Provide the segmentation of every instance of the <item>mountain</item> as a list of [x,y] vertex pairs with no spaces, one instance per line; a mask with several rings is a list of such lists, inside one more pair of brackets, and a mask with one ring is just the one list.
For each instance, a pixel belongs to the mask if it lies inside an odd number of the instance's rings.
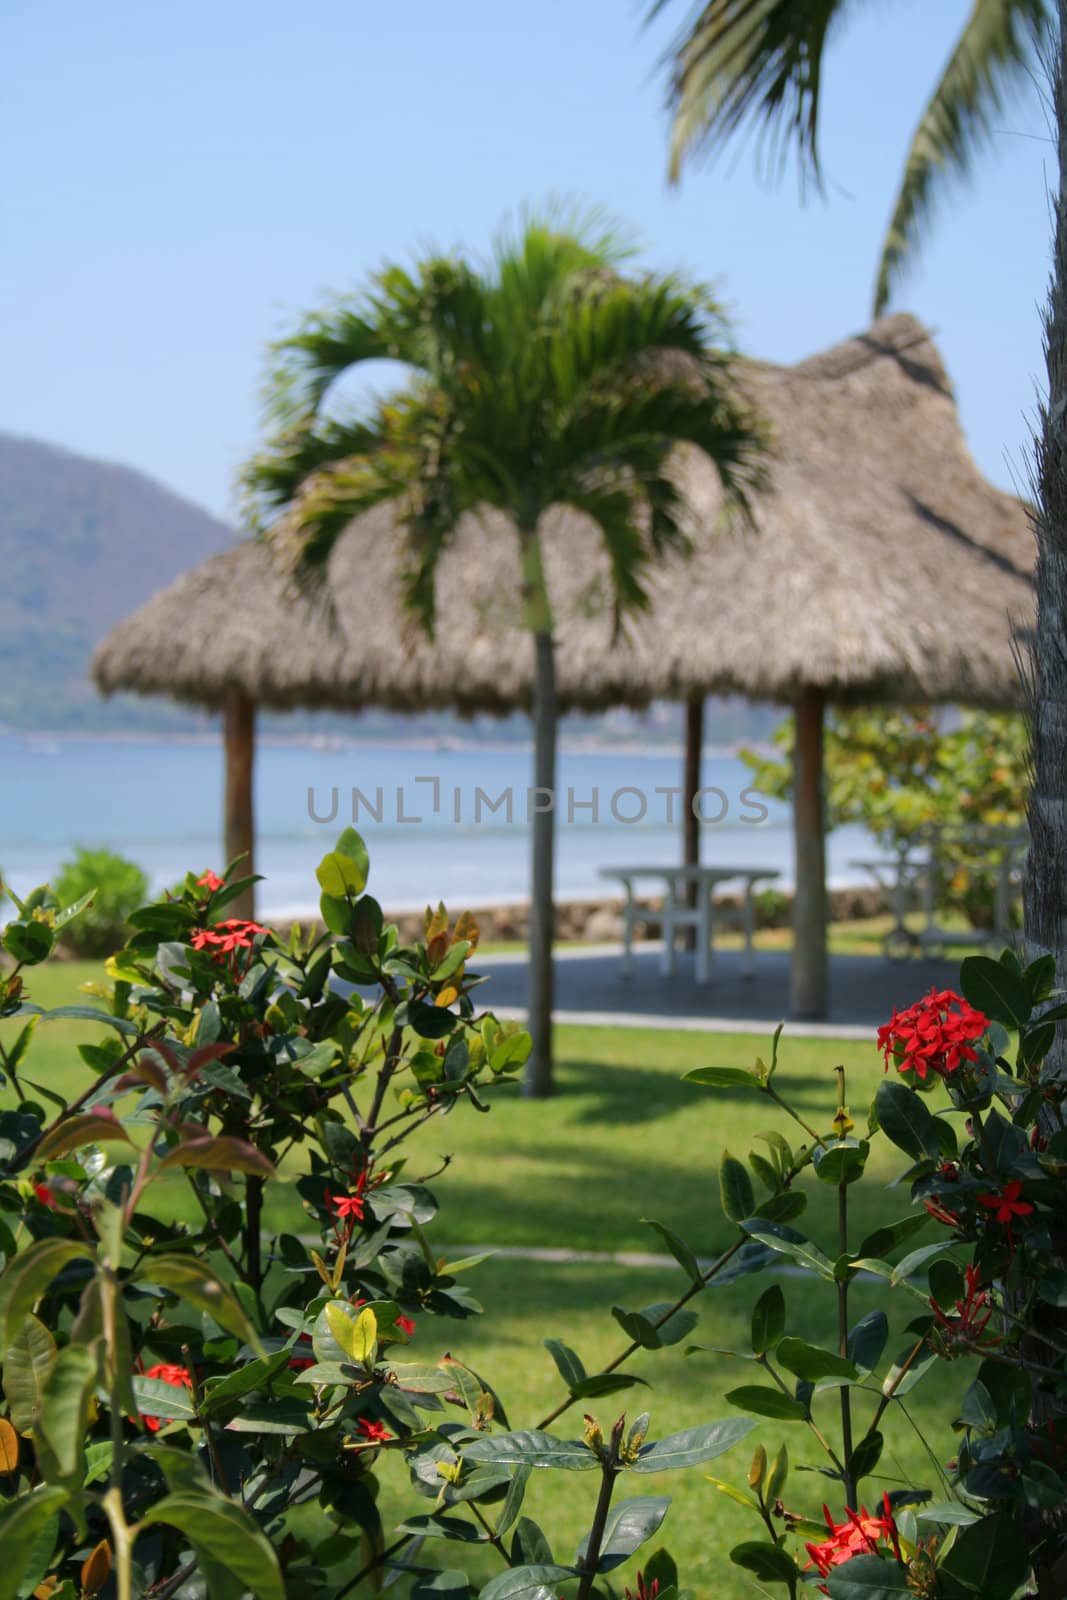
[[138,471],[113,463],[90,459],[36,440],[0,433],[0,725],[52,729],[193,726],[199,718],[158,701],[103,703],[87,677],[92,648],[116,621],[185,569],[225,547],[235,536],[225,524]]

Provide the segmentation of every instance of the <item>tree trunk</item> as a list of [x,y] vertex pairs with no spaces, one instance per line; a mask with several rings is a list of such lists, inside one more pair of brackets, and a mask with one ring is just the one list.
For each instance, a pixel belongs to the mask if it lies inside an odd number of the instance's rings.
[[[240,689],[228,688],[225,693],[223,708],[224,755],[225,761],[224,846],[227,865],[239,856],[243,858],[237,869],[237,876],[244,877],[254,872],[254,811],[253,794],[254,772],[255,712],[254,703]],[[255,914],[254,885],[229,904],[227,915],[252,920]]]
[[[704,695],[694,694],[687,698],[685,709],[685,760],[683,788],[683,865],[696,866],[700,860],[700,819],[697,811],[696,798],[701,785],[701,775],[704,728]],[[687,904],[692,908],[696,906],[698,885],[694,882],[687,886]],[[696,928],[686,929],[687,948],[696,948]]]
[[795,711],[794,794],[795,888],[793,917],[794,947],[792,956],[790,998],[792,1015],[798,1019],[821,1019],[827,1015],[828,1002],[825,825],[823,789],[823,728],[824,696],[821,690],[803,689]]
[[535,635],[534,743],[535,747],[534,773],[535,793],[531,829],[532,854],[529,935],[529,1025],[534,1045],[525,1071],[524,1094],[531,1097],[547,1097],[554,1092],[552,1044],[554,903],[554,868],[557,716],[554,643],[551,632],[541,629]]
[[[1054,41],[1053,72],[1059,166],[1051,283],[1045,321],[1048,397],[1040,413],[1040,431],[1036,442],[1037,560],[1035,575],[1037,618],[1030,651],[1030,696],[1033,780],[1028,805],[1030,841],[1024,877],[1024,934],[1030,960],[1049,952],[1055,960],[1057,989],[1067,985],[1067,82],[1067,0],[1059,0],[1059,32]],[[1035,1572],[1041,1597],[1067,1595],[1067,1508],[1029,1514],[1025,1527],[1031,1542],[1045,1545],[1041,1569]],[[1065,1408],[1057,1397],[1035,1387],[1030,1423],[1041,1429]],[[1067,1040],[1062,1022],[1042,1070],[1045,1079],[1067,1076]],[[1047,1306],[1038,1327],[1059,1342],[1067,1336],[1067,1311]],[[1037,1334],[1031,1352],[1037,1360],[1055,1361],[1055,1355]],[[1067,1236],[1052,1239],[1061,1267],[1067,1254]],[[1056,1131],[1053,1119],[1046,1132]]]

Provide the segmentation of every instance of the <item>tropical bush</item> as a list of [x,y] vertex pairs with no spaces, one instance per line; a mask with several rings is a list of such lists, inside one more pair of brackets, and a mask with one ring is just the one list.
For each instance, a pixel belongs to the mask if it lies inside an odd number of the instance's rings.
[[109,849],[76,846],[73,860],[62,864],[54,885],[54,897],[59,907],[68,907],[80,902],[83,908],[63,929],[62,943],[76,956],[99,957],[108,954],[125,940],[129,915],[146,900],[149,882],[141,867]]
[[[794,1597],[809,1583],[840,1600],[910,1594],[1008,1600],[1033,1578],[1042,1596],[1057,1594],[1067,1462],[1063,1197],[1067,1160],[1060,1081],[1045,1082],[1041,1064],[1066,1005],[1050,1004],[1051,964],[971,959],[963,967],[964,996],[936,994],[891,1019],[880,1036],[888,1070],[860,1137],[843,1079],[817,1127],[792,1107],[776,1034],[769,1064],[689,1073],[710,1090],[763,1097],[793,1134],[769,1126],[747,1161],[725,1154],[718,1183],[735,1238],[710,1264],[664,1222],[652,1223],[682,1273],[674,1302],[610,1310],[623,1335],[617,1356],[590,1373],[545,1308],[546,1347],[561,1376],[560,1401],[532,1426],[462,1354],[463,1323],[482,1309],[464,1280],[478,1259],[450,1260],[435,1246],[435,1181],[403,1147],[414,1131],[443,1116],[481,1112],[526,1058],[528,1036],[476,1009],[475,922],[428,910],[423,938],[403,945],[366,889],[368,854],[350,829],[318,868],[324,930],[279,941],[266,926],[225,915],[243,882],[190,873],[179,896],[140,908],[91,1005],[42,1012],[32,1001],[33,970],[52,952],[61,913],[45,889],[20,902],[0,941],[11,965],[0,979],[0,1018],[15,1019],[0,1048],[0,1352],[0,1600],[197,1596],[305,1600],[375,1593],[393,1581],[418,1600],[585,1600],[591,1594],[677,1600],[685,1593],[667,1549],[637,1556],[667,1517],[668,1497],[644,1493],[648,1476],[713,1460],[762,1427],[743,1485],[718,1484],[752,1512],[754,1536],[721,1557]],[[642,1382],[629,1367],[636,1352],[678,1346],[695,1334],[700,1294],[785,1259],[826,1289],[837,1333],[820,1347],[789,1334],[789,1293],[774,1281],[754,1307],[748,1380],[726,1395],[734,1414],[657,1439],[647,1415],[618,1415],[616,1396]],[[954,1440],[929,1440],[930,1481],[905,1484],[878,1476],[887,1431],[922,1424],[906,1395],[950,1360],[974,1369]],[[904,1151],[913,1208],[856,1243],[849,1235],[849,1198],[878,1136]],[[29,1074],[35,1030],[65,1016],[106,1024],[106,1042],[81,1046],[88,1086],[69,1103]],[[588,1535],[571,1551],[523,1512],[531,1477],[565,1470],[588,1507]],[[904,1349],[886,1360],[889,1322],[882,1309],[851,1320],[848,1288],[859,1271],[920,1302]],[[810,1178],[837,1191],[838,1234],[827,1250],[796,1229]],[[298,1232],[269,1225],[283,1163],[306,1217]],[[384,1484],[405,1485],[411,1509],[398,1523],[380,1510]],[[808,1442],[817,1460],[790,1463],[784,1432]],[[810,1514],[824,1494],[825,1524]]]
[[[938,845],[937,905],[962,913],[973,928],[992,927],[1002,846],[988,834],[1022,830],[1029,782],[1027,720],[1016,714],[964,712],[951,729],[929,707],[915,710],[833,710],[826,721],[825,754],[827,827],[861,822],[887,852],[923,843],[932,830],[943,830]],[[793,719],[786,718],[775,734],[776,756],[742,751],[762,794],[791,799],[793,773]]]

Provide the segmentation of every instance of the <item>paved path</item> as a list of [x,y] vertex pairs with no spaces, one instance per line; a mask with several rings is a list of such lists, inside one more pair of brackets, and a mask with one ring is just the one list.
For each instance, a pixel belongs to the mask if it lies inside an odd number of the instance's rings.
[[[556,1018],[557,1022],[765,1034],[789,1014],[789,952],[757,951],[755,977],[744,978],[741,951],[716,951],[711,982],[701,987],[692,979],[689,956],[679,955],[677,972],[670,978],[660,973],[658,948],[639,948],[635,953],[632,976],[624,981],[620,974],[620,951],[607,946],[556,952]],[[831,1019],[825,1023],[792,1023],[788,1030],[795,1035],[866,1038],[889,1017],[893,1006],[904,1008],[932,988],[956,987],[959,969],[954,963],[927,958],[892,961],[880,956],[834,956],[831,961]],[[479,994],[479,1001],[502,1016],[525,1014],[526,964],[525,954],[478,957],[477,968],[491,977]]]

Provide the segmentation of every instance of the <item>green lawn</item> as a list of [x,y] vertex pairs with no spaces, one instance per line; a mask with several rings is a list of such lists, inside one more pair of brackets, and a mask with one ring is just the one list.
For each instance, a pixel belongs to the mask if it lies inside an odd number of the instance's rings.
[[[743,1157],[763,1128],[778,1127],[792,1137],[783,1115],[756,1093],[702,1089],[681,1081],[682,1072],[699,1065],[748,1066],[770,1043],[757,1037],[569,1027],[558,1030],[559,1094],[549,1102],[524,1101],[515,1086],[493,1092],[491,1114],[481,1117],[466,1107],[425,1127],[409,1145],[408,1176],[434,1171],[445,1154],[453,1158],[447,1172],[432,1181],[444,1211],[433,1232],[442,1249],[472,1246],[566,1246],[590,1251],[663,1251],[659,1239],[640,1219],[651,1215],[667,1223],[706,1257],[732,1236],[718,1209],[717,1164],[724,1146]],[[411,1354],[436,1360],[446,1349],[476,1366],[502,1394],[513,1426],[534,1426],[560,1397],[560,1381],[541,1341],[559,1335],[576,1348],[592,1372],[625,1342],[610,1314],[612,1304],[635,1308],[676,1295],[685,1284],[679,1269],[498,1259],[479,1266],[466,1280],[489,1312],[449,1329],[427,1318]],[[731,1414],[722,1391],[754,1379],[750,1365],[707,1353],[684,1358],[686,1344],[745,1345],[751,1303],[769,1280],[761,1274],[697,1298],[702,1323],[682,1345],[638,1357],[632,1368],[654,1387],[593,1404],[607,1424],[625,1401],[628,1410],[652,1409],[654,1434]],[[678,1496],[662,1534],[698,1595],[733,1600],[759,1592],[753,1582],[723,1560],[733,1542],[760,1535],[758,1525],[695,1470],[625,1490]],[[846,1065],[852,1109],[859,1124],[882,1071],[875,1050],[865,1043],[788,1038],[781,1045],[778,1085],[815,1127],[826,1127],[835,1106],[835,1065]],[[559,1557],[568,1559],[591,1514],[592,1478],[537,1473],[526,1510],[551,1532]],[[26,1065],[30,1078],[68,1093],[86,1078],[75,1045],[95,1031],[90,1024],[54,1023],[40,1028]],[[790,1332],[827,1344],[836,1338],[832,1290],[811,1278],[785,1277]],[[855,1240],[872,1225],[907,1213],[907,1197],[884,1188],[902,1162],[876,1148],[870,1169],[876,1179],[854,1191]],[[879,1475],[867,1494],[906,1479],[939,1487],[906,1417],[896,1409]],[[942,1375],[916,1391],[911,1415],[935,1438],[943,1459],[952,1452],[950,1424],[959,1390]],[[46,1007],[84,998],[77,987],[98,974],[90,965],[67,962],[33,973],[32,996]],[[773,1452],[784,1437],[795,1464],[819,1465],[818,1450],[804,1428],[764,1422],[754,1437]],[[811,1204],[800,1224],[836,1256],[831,1191],[809,1182]],[[794,1471],[786,1498],[790,1508],[813,1513],[834,1486],[810,1472]],[[301,1212],[289,1185],[278,1183],[269,1217],[272,1226],[301,1227]],[[751,1453],[748,1440],[708,1471],[742,1483]],[[398,1467],[386,1472],[386,1516],[410,1507]],[[899,1330],[919,1307],[911,1298],[890,1306],[897,1348],[905,1339]],[[853,1290],[854,1316],[880,1302],[878,1286],[862,1283]],[[831,1436],[836,1432],[836,1397],[826,1397],[821,1410]],[[167,1189],[168,1211],[184,1215],[185,1191]],[[856,1397],[861,1422],[874,1400]]]

